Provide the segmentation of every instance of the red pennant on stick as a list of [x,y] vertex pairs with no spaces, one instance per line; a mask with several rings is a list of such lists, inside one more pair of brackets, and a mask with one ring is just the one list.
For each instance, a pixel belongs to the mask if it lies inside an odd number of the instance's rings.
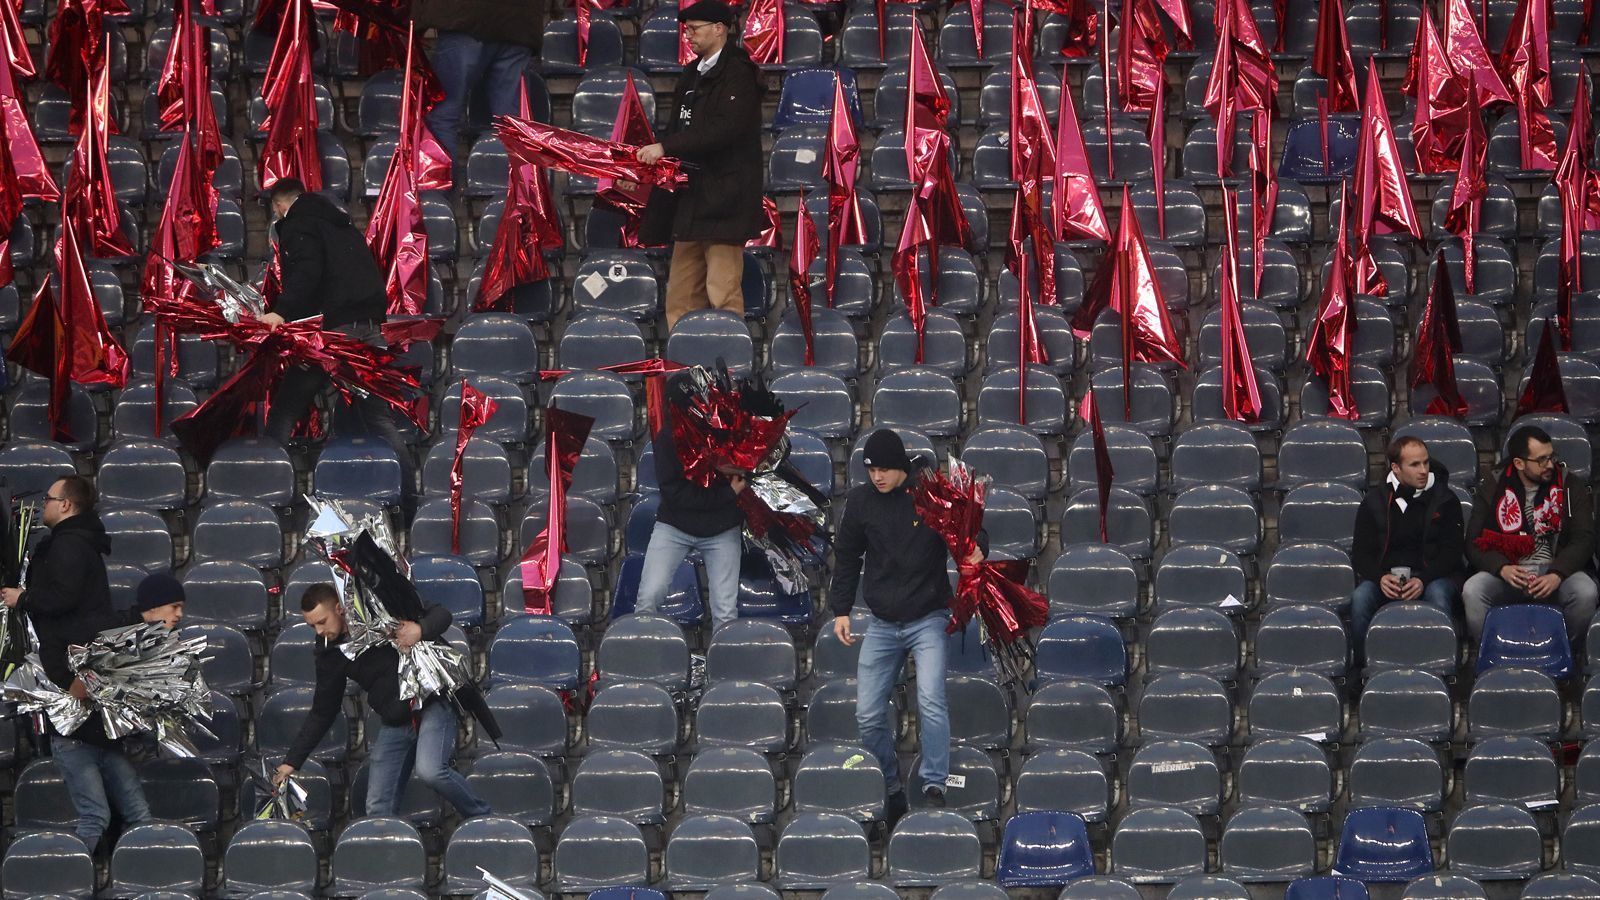
[[1359,92],[1343,7],[1341,0],[1321,0],[1312,63],[1313,72],[1327,81],[1327,96],[1329,100],[1329,111],[1339,113],[1356,111],[1359,105]]
[[1276,105],[1277,75],[1247,0],[1222,0],[1216,5],[1217,48],[1202,104],[1216,122],[1218,174],[1223,178],[1232,177],[1232,157],[1237,114],[1242,111],[1266,109]]
[[1482,109],[1496,103],[1512,103],[1513,99],[1492,63],[1476,22],[1465,0],[1444,0],[1444,52],[1454,70],[1468,80],[1475,101],[1472,107]]
[[1115,478],[1115,473],[1105,437],[1103,426],[1097,405],[1093,403],[1092,393],[1086,396],[1086,401],[1090,407],[1090,417],[1098,497],[1098,523],[1100,540],[1103,544],[1108,542],[1107,518],[1110,494]]
[[545,471],[548,482],[546,527],[536,535],[520,559],[519,566],[525,613],[532,615],[550,615],[552,610],[551,597],[560,573],[562,552],[566,549],[566,494],[571,485],[574,471],[594,422],[593,418],[551,406],[546,410]]
[[780,65],[784,64],[786,23],[781,0],[752,0],[744,19],[742,33],[743,44],[753,61],[760,65]]
[[1515,415],[1519,417],[1530,414],[1543,412],[1567,414],[1569,410],[1553,338],[1553,323],[1547,319],[1543,328],[1533,367],[1518,403]]
[[1117,64],[1117,88],[1123,109],[1127,111],[1149,111],[1153,109],[1165,80],[1164,68],[1169,49],[1153,0],[1123,0]]
[[1465,288],[1469,294],[1475,293],[1475,271],[1476,267],[1475,236],[1479,229],[1483,201],[1487,193],[1485,170],[1487,143],[1483,130],[1481,118],[1474,111],[1469,117],[1466,138],[1461,149],[1459,169],[1443,225],[1462,240]]
[[45,63],[45,73],[47,78],[68,93],[71,104],[69,127],[71,134],[78,134],[83,127],[90,102],[89,94],[95,74],[109,64],[110,46],[109,36],[104,20],[105,15],[124,15],[130,12],[122,0],[59,0],[48,30],[48,52]]
[[796,236],[789,262],[789,285],[803,334],[805,349],[805,366],[815,365],[814,340],[812,317],[812,302],[809,271],[818,254],[818,238],[814,222],[801,201],[796,210]]
[[[508,156],[508,181],[502,215],[479,285],[474,311],[485,311],[508,305],[505,301],[514,287],[546,280],[551,275],[543,253],[563,248],[565,242],[550,186],[541,167],[519,161]],[[519,114],[522,119],[531,118],[525,80],[520,89]]]
[[1252,296],[1259,298],[1265,267],[1265,242],[1272,230],[1278,195],[1277,173],[1271,162],[1272,127],[1273,109],[1258,110],[1252,121],[1252,207],[1251,211],[1252,263]]
[[20,196],[38,199],[44,202],[59,201],[60,192],[44,160],[33,131],[22,92],[13,74],[14,68],[9,65],[0,65],[0,142],[7,144]]
[[14,272],[10,249],[10,235],[15,222],[22,213],[23,203],[19,180],[13,162],[9,145],[4,140],[4,135],[0,133],[0,288],[9,285],[14,279]]
[[856,190],[859,165],[860,148],[854,121],[849,108],[840,77],[836,76],[832,111],[822,175],[828,186],[828,236],[825,289],[828,305],[833,306],[838,275],[838,250],[844,244],[858,245],[866,243],[866,229]]
[[1147,135],[1152,153],[1153,190],[1157,201],[1156,208],[1159,239],[1166,240],[1165,196],[1164,187],[1167,149],[1166,144],[1165,109],[1166,103],[1166,84],[1164,76],[1158,81],[1147,124]]
[[386,289],[390,315],[419,316],[426,307],[429,287],[428,245],[419,198],[418,171],[421,134],[425,129],[421,117],[422,110],[417,93],[421,87],[419,76],[408,60],[402,91],[398,139],[366,231],[366,241],[380,267],[386,274]]
[[1429,174],[1455,171],[1459,168],[1461,149],[1471,118],[1479,117],[1478,104],[1471,102],[1472,86],[1469,80],[1456,72],[1434,28],[1428,10],[1424,6],[1404,89],[1417,99],[1412,134],[1420,171]]
[[[624,220],[621,239],[623,247],[634,248],[641,246],[638,235],[641,218],[652,189],[649,183],[631,183],[632,187],[623,189],[614,178],[600,178],[596,185],[595,202],[621,214]],[[612,142],[622,145],[645,146],[655,143],[654,132],[630,71],[627,76],[617,118],[611,134]]]
[[1221,263],[1218,289],[1221,314],[1223,409],[1228,418],[1247,423],[1260,421],[1263,405],[1251,355],[1242,321],[1239,295],[1237,197],[1232,190],[1224,190],[1224,211],[1226,243]]
[[1556,168],[1557,149],[1547,110],[1552,102],[1551,65],[1549,51],[1549,0],[1520,0],[1499,59],[1499,69],[1511,87],[1518,114],[1519,138],[1522,154],[1521,165],[1524,170],[1548,170]]
[[122,229],[121,212],[107,159],[110,122],[109,97],[109,62],[99,68],[90,92],[84,127],[73,150],[69,175],[63,198],[62,215],[73,219],[77,233],[89,241],[89,254],[98,257],[130,257],[138,254]]
[[8,69],[10,78],[19,81],[32,81],[38,76],[20,19],[20,4],[11,0],[0,2],[0,68]]
[[1453,354],[1463,350],[1456,311],[1456,303],[1442,251],[1435,257],[1434,276],[1418,332],[1417,344],[1411,362],[1410,385],[1413,390],[1426,386],[1432,386],[1437,394],[1426,407],[1427,414],[1462,418],[1468,413],[1468,406],[1458,389],[1455,374]]
[[1087,239],[1111,240],[1111,234],[1087,156],[1086,149],[1069,89],[1064,86],[1060,93],[1057,124],[1056,157],[1052,202],[1052,219],[1055,236],[1060,240]]
[[1031,238],[1034,268],[1039,274],[1041,301],[1050,306],[1057,305],[1054,265],[1054,241],[1045,212],[1043,186],[1055,174],[1057,159],[1047,114],[1037,88],[1030,51],[1022,21],[1014,23],[1011,67],[1009,135],[1011,174],[1017,185],[1006,264],[1015,272],[1020,270],[1020,260]]
[[459,418],[455,441],[455,446],[450,473],[451,549],[452,554],[459,555],[461,551],[460,538],[460,518],[463,478],[463,465],[465,450],[474,432],[490,420],[498,408],[496,401],[472,386],[464,378],[461,384]]
[[1356,258],[1353,287],[1358,293],[1370,295],[1387,295],[1387,286],[1371,252],[1371,239],[1375,234],[1404,232],[1421,241],[1421,229],[1413,204],[1374,61],[1370,66],[1354,175],[1354,192],[1360,205],[1354,226]]
[[[1027,378],[1029,365],[1049,362],[1048,353],[1037,328],[1031,279],[1029,254],[1019,252],[1016,257],[1016,274],[1018,278],[1018,321],[1019,343],[1018,365],[1019,381],[1019,401],[1018,424],[1027,424]],[[1022,239],[1017,236],[1025,216],[1023,199],[1019,190],[1013,206],[1012,221],[1012,241],[1014,245]]]
[[1579,78],[1568,139],[1554,179],[1562,207],[1556,302],[1557,343],[1562,351],[1572,350],[1572,300],[1582,289],[1580,256],[1582,232],[1592,225],[1591,207],[1600,196],[1588,165],[1593,153],[1590,125],[1589,96],[1586,79]]
[[[1350,283],[1353,264],[1347,237],[1346,220],[1348,205],[1348,191],[1342,186],[1335,249],[1325,282],[1317,316],[1307,343],[1306,358],[1308,368],[1326,383],[1331,416],[1351,420],[1359,418],[1351,377],[1351,360],[1356,322]],[[1370,85],[1377,84],[1375,74]]]
[[266,114],[262,127],[266,134],[261,146],[258,161],[258,185],[265,192],[279,179],[287,177],[299,180],[312,192],[323,188],[320,155],[317,144],[318,119],[312,71],[313,23],[309,0],[284,0],[283,14],[279,20],[277,37],[263,79],[261,92]]

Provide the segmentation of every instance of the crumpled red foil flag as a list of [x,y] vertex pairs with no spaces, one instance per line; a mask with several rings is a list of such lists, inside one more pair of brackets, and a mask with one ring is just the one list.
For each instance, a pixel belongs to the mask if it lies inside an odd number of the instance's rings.
[[469,381],[463,378],[460,391],[460,403],[454,451],[449,477],[450,491],[451,531],[451,554],[460,555],[460,519],[463,479],[463,466],[465,450],[473,434],[490,420],[498,408],[496,401],[470,385]]
[[1223,206],[1226,240],[1220,267],[1218,290],[1221,315],[1221,356],[1223,409],[1228,418],[1247,423],[1260,421],[1263,405],[1241,316],[1238,263],[1237,196],[1232,190],[1225,190]]
[[1028,236],[1024,229],[1025,202],[1020,190],[1014,200],[1011,223],[1010,247],[1014,253],[1014,270],[1018,279],[1018,332],[1019,342],[1018,367],[1019,389],[1018,424],[1027,424],[1027,378],[1029,365],[1049,362],[1049,355],[1038,330],[1030,272],[1030,255],[1021,251],[1020,246]]
[[1067,21],[1060,54],[1068,58],[1086,58],[1092,55],[1100,43],[1101,13],[1089,0],[1031,0],[1028,4],[1031,8],[1064,17]]
[[57,299],[48,277],[43,278],[30,308],[22,320],[6,352],[9,360],[51,380],[48,414],[54,440],[66,442],[89,437],[72,434],[67,407],[71,382],[117,389],[125,386],[130,360],[105,321],[93,291],[85,260],[85,238],[79,234],[73,218],[63,215],[60,235],[55,250],[56,269],[62,294]]
[[781,0],[753,0],[744,16],[742,31],[742,41],[752,60],[759,65],[782,65],[784,60],[786,24]]
[[1221,0],[1216,5],[1217,47],[1202,104],[1216,122],[1218,175],[1223,178],[1231,177],[1235,123],[1239,112],[1264,109],[1275,106],[1278,80],[1272,61],[1247,0]]
[[1097,405],[1093,401],[1093,395],[1090,391],[1085,398],[1085,402],[1089,409],[1089,416],[1096,476],[1099,536],[1101,543],[1108,543],[1107,519],[1110,495],[1115,479],[1115,472],[1106,440],[1102,421]]
[[856,189],[860,158],[860,146],[855,125],[844,91],[841,78],[836,76],[833,103],[822,174],[828,186],[828,239],[826,261],[825,293],[829,307],[833,306],[838,275],[838,250],[843,244],[858,245],[866,243],[866,229]]
[[1463,244],[1464,277],[1466,292],[1475,293],[1476,258],[1475,249],[1475,236],[1479,229],[1483,201],[1488,193],[1485,172],[1487,140],[1483,132],[1481,117],[1474,111],[1469,118],[1465,141],[1461,147],[1459,171],[1452,192],[1443,225],[1460,238]]
[[420,74],[408,61],[402,92],[398,139],[366,230],[366,240],[379,267],[385,271],[389,315],[420,316],[426,307],[429,287],[428,242],[420,204],[422,149],[428,133],[423,119],[422,87]]
[[545,459],[544,466],[548,481],[546,526],[533,539],[519,561],[519,568],[525,613],[532,615],[550,615],[552,611],[551,596],[559,579],[562,552],[566,549],[566,496],[572,482],[574,469],[581,456],[594,421],[592,417],[550,406],[546,411]]
[[107,159],[110,116],[109,103],[109,65],[105,64],[99,69],[90,92],[84,127],[72,152],[70,170],[62,201],[62,217],[73,219],[78,234],[89,241],[89,255],[97,257],[130,257],[138,254],[121,228],[121,213]]
[[1437,394],[1426,407],[1426,414],[1462,418],[1468,413],[1468,406],[1457,387],[1453,355],[1463,349],[1457,316],[1456,303],[1442,251],[1436,255],[1434,279],[1424,309],[1410,368],[1410,385],[1413,391],[1423,386],[1432,386]]
[[[541,166],[522,162],[508,156],[508,181],[502,214],[479,285],[474,311],[488,311],[504,305],[513,287],[545,281],[551,275],[543,252],[561,249],[565,244],[551,189]],[[520,88],[519,115],[524,120],[531,118],[525,80]]]
[[1150,109],[1146,127],[1146,135],[1151,147],[1153,176],[1152,183],[1154,195],[1158,201],[1156,206],[1158,237],[1164,240],[1166,236],[1165,184],[1166,156],[1167,152],[1165,114],[1167,86],[1164,77],[1157,82],[1155,96]]
[[1472,83],[1454,68],[1435,30],[1428,9],[1423,7],[1406,83],[1401,88],[1416,98],[1412,135],[1419,170],[1428,175],[1458,170],[1461,150],[1471,118],[1479,117],[1478,104],[1472,101]]
[[947,475],[930,468],[919,472],[910,488],[914,508],[925,524],[943,539],[958,568],[959,579],[950,604],[950,619],[945,631],[951,635],[963,631],[974,615],[979,617],[1001,678],[1022,685],[1031,666],[1032,650],[1026,631],[1046,624],[1050,605],[1044,597],[1021,584],[1030,568],[1027,560],[971,562],[981,550],[979,541],[989,477],[977,477],[968,466],[952,455]]
[[1158,86],[1165,81],[1164,67],[1169,50],[1154,0],[1123,0],[1116,71],[1117,91],[1124,111],[1150,111],[1155,103]]
[[762,204],[765,223],[760,233],[754,238],[747,241],[744,246],[748,249],[766,249],[775,251],[781,250],[783,246],[779,211],[775,201],[769,196],[763,195]]
[[1252,295],[1259,298],[1265,267],[1265,242],[1272,229],[1277,205],[1278,181],[1276,169],[1271,162],[1272,128],[1273,109],[1269,108],[1256,112],[1252,122],[1251,164],[1252,168],[1252,221],[1251,225],[1252,249]]
[[60,192],[43,157],[34,134],[19,79],[33,76],[30,69],[25,76],[20,65],[14,61],[10,64],[0,64],[0,140],[8,145],[21,196],[35,198],[47,203],[59,200]]
[[1581,233],[1593,224],[1591,207],[1600,196],[1600,188],[1595,184],[1596,176],[1587,166],[1593,152],[1590,130],[1589,94],[1586,80],[1580,77],[1569,129],[1568,141],[1553,179],[1561,202],[1561,233],[1558,260],[1556,303],[1557,343],[1562,351],[1572,350],[1572,300],[1582,289],[1581,264]]
[[[1341,0],[1321,0],[1311,68],[1316,74],[1326,80],[1330,112],[1338,113],[1356,111],[1359,105],[1359,93],[1343,7]],[[1286,24],[1280,21],[1280,30]]]
[[198,119],[207,146],[221,148],[214,109],[210,100],[210,55],[209,30],[196,23],[191,0],[180,0],[174,8],[171,40],[156,87],[160,129],[167,132],[188,130],[190,119]]
[[598,5],[594,0],[573,0],[573,4],[575,16],[575,29],[577,56],[577,62],[580,67],[587,67],[587,59],[593,12]]
[[[0,132],[0,288],[9,285],[14,279],[14,267],[11,259],[10,242],[11,231],[23,208],[23,199],[9,144],[4,139],[4,135]],[[10,0],[0,0],[1,4]]]
[[686,404],[676,409],[666,425],[671,428],[686,480],[701,487],[710,487],[727,470],[754,472],[783,437],[788,423],[796,411],[787,411],[775,416],[761,415],[748,410],[743,403],[742,392],[724,372],[714,376],[707,373],[705,388],[692,391]]
[[1056,158],[1052,198],[1052,225],[1057,240],[1088,239],[1111,240],[1111,233],[1098,193],[1070,90],[1064,88],[1060,93],[1055,146]]
[[1486,108],[1495,103],[1513,103],[1513,98],[1492,63],[1476,22],[1466,0],[1444,0],[1444,36],[1445,54],[1455,71],[1467,79],[1471,85],[1475,108]]
[[791,298],[795,305],[805,344],[804,364],[808,366],[815,365],[814,338],[812,318],[812,302],[809,271],[818,254],[818,237],[814,223],[802,202],[798,206],[796,212],[796,235],[789,261],[789,283]]
[[32,81],[38,76],[20,19],[20,2],[15,0],[0,1],[0,68],[8,69],[12,79],[23,81]]
[[408,48],[409,0],[321,0],[339,9],[334,19],[334,29],[354,36],[357,41],[357,71],[364,78],[380,71],[404,65]]
[[679,21],[678,30],[679,35],[678,50],[678,65],[687,65],[698,57],[689,38],[686,23]]
[[1353,287],[1358,294],[1386,295],[1388,289],[1371,251],[1371,239],[1375,234],[1404,232],[1420,241],[1422,232],[1413,204],[1374,61],[1369,64],[1369,78],[1362,114],[1362,121],[1355,166],[1353,191],[1360,206],[1354,223],[1356,258]]
[[1548,113],[1552,98],[1551,69],[1549,46],[1549,0],[1520,0],[1498,60],[1499,70],[1511,87],[1517,109],[1522,168],[1529,171],[1554,169],[1558,152]]
[[1009,136],[1011,175],[1017,186],[1007,252],[1007,263],[1014,272],[1020,271],[1022,258],[1030,241],[1035,269],[1039,274],[1041,301],[1050,306],[1058,305],[1054,266],[1054,239],[1044,205],[1044,184],[1054,177],[1056,154],[1048,117],[1038,90],[1024,22],[1014,20],[1011,67]]
[[1306,345],[1306,360],[1309,370],[1326,382],[1331,417],[1353,420],[1359,417],[1351,377],[1351,369],[1356,321],[1350,282],[1353,263],[1347,238],[1346,220],[1348,205],[1348,191],[1342,186],[1336,245],[1324,286],[1318,312]]
[[[624,217],[621,239],[622,247],[635,248],[640,246],[638,234],[642,215],[652,190],[651,184],[639,182],[626,189],[618,185],[616,178],[601,178],[596,183],[595,203],[614,210]],[[617,117],[613,125],[611,140],[617,145],[646,146],[655,143],[655,135],[648,116],[634,82],[633,73],[628,71]]]
[[257,169],[259,189],[266,192],[280,178],[293,178],[302,182],[310,192],[320,191],[323,186],[320,156],[317,144],[318,119],[312,71],[312,51],[315,38],[310,0],[285,0],[274,45],[262,83],[261,92],[266,114],[262,127],[266,135],[260,147]]
[[1532,369],[1526,385],[1521,393],[1515,413],[1515,417],[1542,412],[1567,414],[1569,410],[1554,342],[1554,323],[1547,318],[1544,326]]
[[625,145],[525,119],[502,116],[495,119],[495,128],[510,156],[525,164],[557,169],[573,174],[595,178],[612,178],[673,190],[688,179],[676,158],[666,157],[653,164],[640,163],[636,157],[637,147]]
[[128,15],[129,10],[122,0],[60,0],[48,29],[48,52],[45,63],[45,76],[68,93],[71,104],[69,126],[71,133],[76,134],[82,129],[90,101],[89,92],[94,74],[110,62],[110,40],[104,21],[105,15]]

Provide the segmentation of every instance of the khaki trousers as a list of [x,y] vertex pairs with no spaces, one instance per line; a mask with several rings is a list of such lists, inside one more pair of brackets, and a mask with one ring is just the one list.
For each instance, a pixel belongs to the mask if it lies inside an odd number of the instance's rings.
[[732,311],[743,316],[744,302],[742,294],[743,250],[742,245],[694,241],[674,242],[666,293],[666,317],[669,331],[684,314],[693,310],[711,307]]

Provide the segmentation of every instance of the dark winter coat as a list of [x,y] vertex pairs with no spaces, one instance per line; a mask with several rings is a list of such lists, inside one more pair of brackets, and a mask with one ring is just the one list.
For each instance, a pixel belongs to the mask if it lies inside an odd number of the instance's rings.
[[544,3],[527,0],[412,0],[413,18],[418,29],[434,28],[438,30],[463,32],[487,43],[507,43],[527,46],[538,52],[542,39]]
[[[1550,571],[1560,575],[1563,579],[1590,567],[1595,545],[1595,524],[1591,492],[1588,483],[1563,468],[1561,475],[1566,493],[1562,526],[1554,545]],[[1515,482],[1521,500],[1521,485],[1517,475],[1507,467],[1498,478],[1487,479],[1480,485],[1466,530],[1468,559],[1476,570],[1498,575],[1501,568],[1518,562],[1490,547],[1480,546],[1479,540],[1509,484]],[[1539,496],[1541,500],[1546,496],[1546,491],[1541,489]]]
[[641,226],[641,239],[651,244],[673,241],[700,241],[741,245],[761,232],[766,223],[762,201],[764,169],[761,141],[763,79],[760,71],[741,46],[725,45],[715,65],[703,75],[697,72],[698,59],[688,63],[679,78],[675,95],[675,116],[660,141],[666,155],[688,163],[688,182],[675,191],[653,190]]
[[[50,680],[63,690],[71,685],[76,675],[66,659],[68,646],[86,644],[102,631],[120,624],[112,605],[104,556],[110,552],[110,540],[99,518],[93,512],[77,514],[56,524],[33,551],[19,607],[28,614],[38,638],[40,660]],[[97,716],[92,716],[71,735],[88,743],[108,744]]]
[[[1461,575],[1463,567],[1464,534],[1460,502],[1448,485],[1449,471],[1437,460],[1429,460],[1435,483],[1409,502],[1422,504],[1420,519],[1422,526],[1421,544],[1422,566],[1414,574],[1425,582]],[[1352,551],[1352,565],[1359,580],[1376,582],[1393,567],[1387,555],[1395,539],[1394,529],[1403,516],[1394,502],[1396,490],[1387,479],[1366,494],[1357,512]]]
[[660,494],[657,521],[696,537],[708,537],[720,534],[743,523],[743,514],[737,504],[737,495],[726,478],[717,478],[708,489],[686,479],[670,423],[671,417],[677,415],[676,407],[668,404],[668,422],[653,438],[653,457]]
[[289,322],[321,314],[325,331],[356,322],[383,322],[388,307],[385,278],[372,255],[362,232],[354,226],[349,216],[324,197],[311,193],[301,194],[277,226],[281,255],[283,289],[273,310]]

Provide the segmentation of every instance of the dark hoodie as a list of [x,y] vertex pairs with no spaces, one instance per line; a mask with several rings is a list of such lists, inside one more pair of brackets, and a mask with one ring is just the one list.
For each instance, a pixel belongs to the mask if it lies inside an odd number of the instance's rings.
[[[1449,471],[1436,459],[1430,459],[1433,485],[1417,492],[1404,487],[1397,489],[1387,476],[1381,484],[1368,492],[1357,512],[1352,551],[1352,565],[1359,580],[1376,582],[1394,566],[1407,565],[1425,582],[1461,574],[1463,567],[1464,535],[1460,502],[1448,485]],[[1396,502],[1397,495],[1406,508]]]
[[383,322],[388,307],[384,277],[368,247],[364,235],[353,224],[349,216],[324,197],[309,192],[301,195],[276,227],[281,250],[282,290],[273,310],[289,322],[322,314],[324,330],[332,330],[357,321]]
[[[87,643],[98,633],[119,624],[112,606],[104,556],[110,552],[110,540],[101,522],[92,511],[58,522],[32,553],[25,589],[18,606],[29,615],[38,638],[41,663],[52,682],[64,689],[70,686],[76,675],[66,659],[68,646]],[[71,736],[92,743],[107,743],[96,715]]]

